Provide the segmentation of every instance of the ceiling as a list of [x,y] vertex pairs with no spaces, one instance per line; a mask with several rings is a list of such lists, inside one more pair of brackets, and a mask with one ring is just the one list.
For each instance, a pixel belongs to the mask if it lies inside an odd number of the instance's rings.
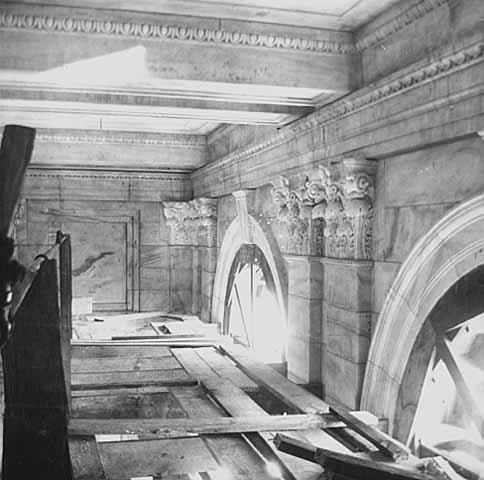
[[[224,124],[285,125],[350,92],[353,73],[350,55],[336,49],[353,45],[352,33],[398,0],[161,0],[21,0],[14,2],[0,2],[0,43],[4,47],[0,53],[0,123],[18,123],[40,128],[206,135]],[[201,41],[130,33],[124,34],[83,31],[85,19],[117,23],[122,29],[134,26],[139,33],[146,26],[174,25],[183,34],[185,25],[196,32],[200,29],[205,36]],[[276,34],[290,43],[280,48],[269,44],[249,44],[236,41],[220,42],[216,36],[227,32],[270,39]],[[57,29],[48,23],[52,18],[61,26]],[[314,42],[313,46],[300,47],[301,42]],[[75,27],[64,27],[73,18]]]
[[74,7],[80,6],[90,8],[137,11],[151,13],[157,13],[194,16],[247,21],[316,28],[340,30],[355,30],[399,0],[135,0],[83,0],[80,4],[79,0],[25,0],[24,3],[60,5]]

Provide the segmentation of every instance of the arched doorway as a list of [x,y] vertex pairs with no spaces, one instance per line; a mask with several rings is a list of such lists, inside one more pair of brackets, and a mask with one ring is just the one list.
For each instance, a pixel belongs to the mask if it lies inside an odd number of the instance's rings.
[[258,358],[269,363],[280,363],[285,362],[286,334],[286,326],[277,297],[274,279],[268,263],[262,251],[256,244],[244,244],[240,248],[234,259],[230,270],[225,299],[223,330],[224,334],[231,336],[237,342],[252,350]]
[[415,246],[402,266],[386,298],[371,345],[362,394],[361,407],[389,420],[389,432],[401,441],[406,442],[418,453],[438,453],[447,457],[466,478],[480,478],[484,470],[484,413],[481,406],[484,393],[484,207],[484,194],[458,206],[438,222]]
[[[252,216],[248,215],[247,221],[251,234],[251,242],[247,244],[242,233],[241,223],[238,217],[233,220],[226,231],[218,256],[213,292],[211,321],[220,324],[222,330],[235,337],[235,340],[241,343],[260,345],[265,333],[271,331],[270,342],[276,337],[285,337],[287,322],[287,277],[283,260],[277,246],[277,242],[264,232],[262,228]],[[253,304],[259,320],[254,319],[254,329],[246,334],[241,319],[237,320],[237,311],[251,309]],[[275,348],[268,348],[268,353],[273,350],[272,358],[277,358],[276,363],[281,363],[281,357],[285,360],[286,344],[283,345],[283,351],[280,356],[275,354],[282,343],[278,340]],[[240,290],[244,289],[250,294],[239,308],[234,285]],[[269,309],[272,313],[261,314],[265,309]],[[279,327],[276,333],[274,330],[274,323]],[[252,298],[250,295],[251,281],[252,283]],[[278,308],[272,308],[275,302]],[[246,325],[250,321],[246,317]],[[273,363],[271,359],[266,362]]]
[[443,295],[429,314],[412,350],[404,375],[400,395],[406,397],[406,405],[401,404],[396,433],[401,437],[409,437],[407,442],[420,455],[434,454],[443,456],[453,463],[455,469],[467,479],[481,478],[484,471],[484,411],[481,406],[484,392],[484,266],[480,265],[462,277]]

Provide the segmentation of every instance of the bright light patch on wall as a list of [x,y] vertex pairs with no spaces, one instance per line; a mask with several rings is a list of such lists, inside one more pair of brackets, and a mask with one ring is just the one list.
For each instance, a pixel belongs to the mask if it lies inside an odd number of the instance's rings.
[[32,75],[31,80],[35,81],[52,82],[63,82],[66,86],[70,84],[88,83],[93,84],[124,84],[132,82],[140,82],[149,79],[150,75],[146,65],[146,48],[142,46],[139,46],[102,56],[86,59],[71,63],[65,65]]

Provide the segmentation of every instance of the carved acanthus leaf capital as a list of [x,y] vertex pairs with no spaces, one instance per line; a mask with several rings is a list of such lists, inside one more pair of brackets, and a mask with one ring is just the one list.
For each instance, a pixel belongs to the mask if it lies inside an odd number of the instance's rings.
[[164,202],[163,205],[166,222],[170,229],[170,244],[175,245],[216,246],[217,199],[208,198],[198,198],[193,200],[185,202]]

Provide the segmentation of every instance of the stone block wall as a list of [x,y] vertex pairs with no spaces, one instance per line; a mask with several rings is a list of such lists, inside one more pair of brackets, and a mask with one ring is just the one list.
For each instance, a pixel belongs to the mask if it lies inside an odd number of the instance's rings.
[[388,292],[401,264],[406,258],[417,241],[441,218],[457,204],[484,191],[484,143],[478,135],[474,137],[438,146],[431,147],[414,152],[385,159],[378,163],[374,241],[374,269],[372,313],[372,331],[376,326],[376,322]]
[[[169,311],[174,306],[169,299],[182,297],[182,287],[186,288],[183,277],[186,254],[171,255],[169,249],[169,230],[162,210],[163,200],[178,200],[191,198],[191,187],[188,176],[181,174],[143,173],[118,173],[96,170],[50,170],[29,168],[24,186],[23,197],[16,218],[16,237],[19,258],[26,264],[55,241],[55,234],[58,229],[71,234],[73,258],[73,292],[75,297],[92,297],[95,310],[102,311],[143,311],[158,310]],[[192,304],[182,306],[191,312]]]

